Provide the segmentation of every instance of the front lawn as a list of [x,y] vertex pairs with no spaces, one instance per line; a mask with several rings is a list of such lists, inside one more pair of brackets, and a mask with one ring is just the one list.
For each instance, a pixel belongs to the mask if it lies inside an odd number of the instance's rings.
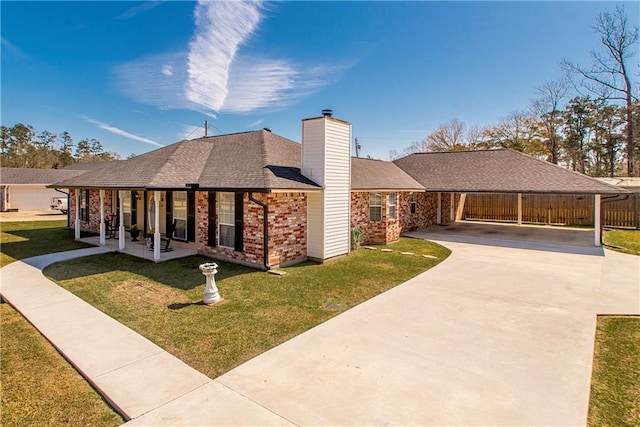
[[614,246],[613,249],[622,252],[634,255],[640,255],[640,230],[607,229],[603,233],[603,240],[605,244]]
[[14,261],[36,256],[88,247],[89,245],[79,242],[74,242],[74,234],[72,230],[66,229],[66,220],[57,220],[55,221],[13,222],[2,222],[0,225],[0,242],[1,246],[0,261],[0,267],[4,266]]
[[[228,301],[212,308],[198,304],[203,296],[205,280],[197,266],[212,259],[197,256],[157,264],[122,254],[107,254],[68,261],[47,267],[45,274],[78,296],[152,341],[208,376],[214,378],[273,347],[380,293],[385,291],[434,266],[447,257],[450,251],[440,245],[417,239],[402,238],[400,242],[390,245],[394,252],[360,249],[346,257],[320,265],[309,263],[281,269],[288,273],[284,276],[276,276],[234,264],[220,262],[216,280],[222,296]],[[416,255],[401,255],[399,251],[411,251]],[[435,257],[426,259],[423,254]]]
[[48,425],[91,426],[117,426],[123,423],[123,419],[104,402],[101,397],[47,341],[17,312],[10,305],[2,303],[0,307],[0,314],[2,330],[2,344],[0,348],[0,363],[2,367],[2,378],[0,398],[2,410],[2,426],[44,426]]
[[588,426],[640,426],[640,317],[626,316],[602,316],[598,318],[596,335],[588,421]]

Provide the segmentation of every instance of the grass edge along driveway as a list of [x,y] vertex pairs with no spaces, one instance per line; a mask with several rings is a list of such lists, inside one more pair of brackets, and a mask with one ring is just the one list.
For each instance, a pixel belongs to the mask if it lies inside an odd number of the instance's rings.
[[[60,285],[206,375],[214,378],[303,332],[435,266],[450,254],[449,250],[437,244],[418,239],[402,238],[399,242],[373,250],[360,249],[347,256],[322,264],[304,263],[282,269],[287,275],[277,276],[235,264],[220,262],[216,281],[225,303],[212,307],[199,304],[203,296],[205,280],[198,267],[201,263],[210,262],[210,258],[195,256],[157,264],[122,254],[104,254],[55,264],[45,269],[45,274]],[[394,252],[382,252],[382,248],[391,248]],[[405,256],[399,252],[414,252]]]
[[587,425],[591,427],[602,426],[640,426],[640,316],[615,316],[598,316],[597,324],[588,418]]

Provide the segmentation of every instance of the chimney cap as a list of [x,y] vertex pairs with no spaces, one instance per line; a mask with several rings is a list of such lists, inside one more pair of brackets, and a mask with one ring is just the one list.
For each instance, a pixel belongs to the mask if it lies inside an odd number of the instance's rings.
[[322,115],[326,117],[332,117],[333,113],[333,110],[331,109],[323,109],[322,111]]

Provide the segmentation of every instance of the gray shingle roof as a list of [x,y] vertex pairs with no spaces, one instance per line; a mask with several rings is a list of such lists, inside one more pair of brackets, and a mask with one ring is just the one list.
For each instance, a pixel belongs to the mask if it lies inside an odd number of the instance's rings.
[[352,158],[351,164],[352,170],[351,176],[352,180],[351,186],[352,190],[391,190],[424,191],[426,188],[392,162],[360,158]]
[[558,166],[509,149],[498,149],[494,150],[416,153],[393,162],[426,187],[427,191],[458,192],[523,193],[566,193],[595,194],[626,193],[626,191]]
[[90,162],[82,162],[74,163],[64,167],[60,169],[64,170],[80,170],[85,171],[97,169],[116,162],[118,162],[121,160],[114,160],[112,161]]
[[24,168],[8,168],[4,167],[0,169],[0,183],[3,185],[35,184],[48,185],[57,182],[75,177],[83,174],[87,172],[83,170],[46,169]]
[[300,173],[300,144],[274,134],[265,130],[217,136],[184,141],[123,161],[117,162],[97,170],[88,172],[81,177],[70,179],[58,184],[70,187],[169,189],[184,189],[187,184],[198,184],[200,189],[222,190],[233,189],[262,191],[275,189],[290,190],[312,190],[321,188]]

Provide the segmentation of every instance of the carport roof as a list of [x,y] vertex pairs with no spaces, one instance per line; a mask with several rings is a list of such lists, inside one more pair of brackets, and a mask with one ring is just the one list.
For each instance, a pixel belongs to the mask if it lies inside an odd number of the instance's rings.
[[466,192],[501,193],[612,194],[627,193],[627,191],[550,163],[510,149],[496,149],[492,150],[415,153],[393,162],[431,192]]
[[86,173],[86,170],[73,170],[51,169],[23,168],[9,168],[3,167],[0,172],[0,183],[3,185],[48,185],[63,180],[72,178]]

